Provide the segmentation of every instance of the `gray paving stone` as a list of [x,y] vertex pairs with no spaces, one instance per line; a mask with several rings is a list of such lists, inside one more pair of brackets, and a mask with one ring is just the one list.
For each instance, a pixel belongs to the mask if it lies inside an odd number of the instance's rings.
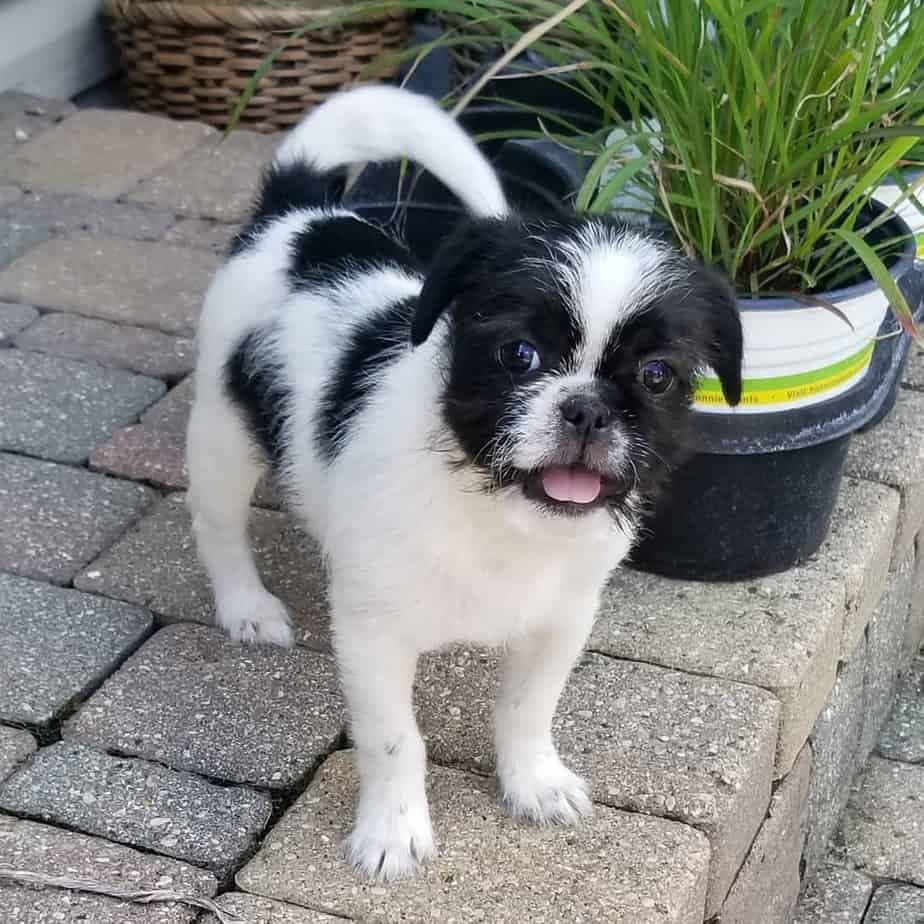
[[876,878],[898,880],[924,886],[924,768],[872,757],[849,803],[843,819],[839,846],[843,846],[843,855],[850,864]]
[[872,882],[864,876],[845,868],[825,864],[804,891],[791,924],[861,924],[872,889]]
[[868,635],[862,734],[860,740],[859,759],[862,763],[873,750],[891,711],[900,674],[903,669],[903,651],[909,614],[915,564],[913,555],[908,555],[898,569],[890,575],[890,584],[868,628]]
[[163,236],[163,241],[169,244],[206,249],[223,256],[227,253],[232,240],[240,229],[240,225],[193,218],[182,218]]
[[6,777],[24,760],[36,749],[36,743],[31,734],[25,730],[0,726],[0,782]]
[[[717,911],[762,821],[769,802],[779,705],[772,696],[755,688],[587,654],[579,663],[562,698],[553,728],[564,761],[590,781],[594,800],[609,806],[673,818],[698,827],[707,833],[713,846],[707,913]],[[497,685],[497,659],[484,652],[459,648],[422,659],[416,690],[418,714],[432,760],[488,773],[493,768],[492,711]]]
[[337,741],[344,722],[344,710],[331,656],[300,648],[285,650],[271,646],[243,646],[229,641],[217,630],[185,623],[163,629],[138,650],[65,725],[64,737],[125,754],[138,756],[217,779],[276,789],[288,788],[298,783]]
[[906,367],[903,378],[903,384],[907,387],[916,390],[924,390],[924,347],[921,347],[912,342],[910,348]]
[[4,227],[4,235],[0,242],[0,268],[9,263],[35,245],[54,237],[128,238],[139,240],[158,240],[174,221],[174,213],[131,203],[117,203],[80,195],[62,195],[50,193],[35,193],[14,199],[0,207],[0,227]]
[[0,809],[184,860],[198,866],[224,872],[239,863],[269,821],[272,806],[268,795],[245,788],[218,786],[190,774],[175,771],[143,760],[113,756],[78,744],[62,741],[41,750],[32,761],[0,786]]
[[878,745],[878,751],[884,758],[911,763],[924,763],[924,660],[920,659],[914,662],[899,684],[893,710],[881,734]]
[[915,546],[915,574],[913,579],[908,622],[903,650],[902,663],[908,665],[914,658],[924,642],[924,532],[916,537]]
[[724,903],[720,917],[721,924],[754,924],[756,909],[760,909],[760,924],[790,924],[800,891],[800,857],[804,843],[809,781],[812,769],[811,748],[805,746],[792,770],[781,783],[771,799],[768,814]]
[[217,265],[215,256],[203,250],[127,240],[57,239],[38,244],[0,273],[0,297],[116,322],[156,328],[167,333],[186,335],[193,333],[204,293]]
[[919,924],[924,918],[924,889],[905,886],[886,885],[876,890],[864,920],[864,924]]
[[21,199],[23,194],[19,187],[12,184],[0,183],[0,208]]
[[[327,914],[257,896],[239,892],[224,893],[216,900],[221,909],[242,919],[248,924],[337,924],[345,919]],[[197,924],[220,924],[213,914],[206,913]]]
[[42,136],[19,146],[0,163],[0,176],[13,181],[25,189],[87,194],[100,198],[115,198],[136,186],[140,181],[217,135],[214,131],[201,124],[177,122],[141,113],[84,109],[62,123],[43,132]]
[[98,446],[90,455],[89,464],[92,470],[104,472],[118,477],[149,482],[154,485],[171,489],[185,489],[188,485],[188,477],[185,464],[185,439],[149,426],[139,425],[124,428],[115,432],[108,441]]
[[145,180],[130,195],[131,200],[171,208],[178,213],[237,223],[246,218],[255,198],[263,169],[272,157],[280,138],[239,130],[224,138],[202,145]]
[[862,637],[850,660],[841,665],[836,682],[813,728],[810,739],[814,755],[814,767],[809,791],[807,832],[804,855],[806,870],[810,874],[818,867],[827,852],[829,839],[834,834],[849,797],[851,784],[865,757],[861,752],[861,735],[864,725],[865,703],[865,681],[867,662],[867,642]]
[[352,819],[357,783],[351,752],[339,752],[328,759],[310,785],[269,836],[260,852],[237,876],[237,884],[245,890],[374,922],[489,921],[499,924],[518,922],[608,921],[617,924],[701,923],[708,861],[708,843],[699,832],[675,822],[601,808],[579,829],[533,827],[518,824],[501,814],[491,781],[459,771],[434,767],[428,776],[431,813],[439,845],[437,858],[427,863],[418,876],[383,887],[360,880],[343,861],[341,842]]
[[6,346],[11,342],[14,336],[38,319],[39,315],[37,311],[30,306],[10,303],[0,303],[0,346]]
[[76,107],[67,101],[48,99],[16,91],[0,92],[0,159],[22,147],[23,143],[16,136],[17,131],[25,132],[29,140],[35,140],[50,127],[76,111]]
[[[186,896],[208,898],[215,894],[218,884],[212,874],[172,859],[145,853],[100,839],[58,829],[42,824],[0,816],[0,865],[15,869],[96,882],[111,890],[170,890]],[[104,896],[52,888],[41,890],[0,881],[0,907],[10,924],[48,924],[59,921],[92,924],[187,924],[195,919],[198,913],[195,907],[177,902],[137,904]]]
[[862,481],[846,480],[834,512],[831,534],[813,560],[782,574],[747,582],[720,584],[679,581],[623,570],[616,572],[607,591],[589,643],[591,648],[608,654],[761,686],[773,692],[783,702],[776,773],[786,774],[804,743],[833,685],[842,644],[844,619],[861,628],[872,614],[883,575],[884,539],[895,511],[895,493]]
[[192,370],[194,362],[194,344],[192,339],[169,336],[155,330],[60,313],[46,315],[15,339],[17,346],[25,349],[82,360],[88,360],[107,366],[128,370],[173,382],[178,381]]
[[76,463],[85,461],[93,448],[120,427],[138,418],[141,412],[165,393],[165,386],[158,380],[123,371],[17,349],[0,351],[0,450],[14,451],[57,461]]
[[8,455],[0,454],[0,570],[57,584],[67,584],[81,568],[106,548],[138,518],[155,496],[149,489],[66,466]]
[[900,390],[893,411],[886,420],[869,432],[856,435],[851,442],[846,468],[850,474],[897,488],[901,494],[901,504],[892,562],[894,568],[902,561],[912,546],[915,537],[924,525],[924,429],[919,425],[924,413],[924,394],[910,390]]
[[3,666],[3,682],[0,686],[0,720],[23,724],[44,726],[94,687],[141,641],[153,624],[150,614],[136,607],[0,573],[0,662]]
[[140,419],[142,424],[185,437],[186,429],[194,393],[194,376],[189,376],[169,391],[167,395],[145,412]]
[[[134,528],[76,578],[75,587],[147,606],[168,621],[194,621],[213,624],[214,602],[207,576],[197,557],[191,530],[191,520],[182,495],[172,495],[164,500]],[[253,509],[251,519],[251,535],[260,571],[268,588],[285,602],[293,613],[297,642],[322,650],[330,648],[329,623],[324,572],[317,546],[294,526],[288,517],[279,512]]]

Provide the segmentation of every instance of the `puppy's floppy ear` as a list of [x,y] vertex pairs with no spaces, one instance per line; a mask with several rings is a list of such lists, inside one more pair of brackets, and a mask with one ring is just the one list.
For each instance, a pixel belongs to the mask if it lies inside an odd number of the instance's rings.
[[454,231],[440,247],[428,271],[411,325],[411,343],[416,347],[428,338],[440,316],[450,306],[454,299],[470,285],[474,273],[488,256],[490,235],[487,227],[494,222],[469,220]]
[[706,349],[708,362],[719,378],[724,396],[728,404],[734,406],[740,402],[742,390],[743,335],[740,315],[734,290],[724,276],[712,270],[700,267],[699,295],[703,303],[707,326],[707,338]]

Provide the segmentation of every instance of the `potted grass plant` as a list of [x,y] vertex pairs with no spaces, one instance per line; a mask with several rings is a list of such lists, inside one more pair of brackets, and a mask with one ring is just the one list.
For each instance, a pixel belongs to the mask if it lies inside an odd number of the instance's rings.
[[[495,32],[496,45],[520,53],[526,46],[546,64],[546,76],[580,94],[602,114],[595,130],[570,131],[552,119],[535,132],[510,131],[514,137],[541,136],[590,159],[573,198],[578,209],[659,226],[685,251],[723,270],[737,286],[745,333],[744,398],[739,408],[728,408],[710,371],[704,369],[695,397],[695,456],[676,476],[672,491],[652,513],[648,535],[635,552],[638,567],[696,579],[742,578],[784,569],[814,553],[827,533],[851,434],[884,412],[893,394],[911,336],[917,336],[913,309],[920,303],[912,234],[900,215],[916,214],[920,178],[907,173],[924,130],[924,3],[904,0],[619,0],[573,4],[567,18],[554,0],[423,0],[414,6],[452,11],[456,43],[466,14],[479,25],[474,41],[483,46],[487,27]],[[541,104],[528,107],[542,118]]]

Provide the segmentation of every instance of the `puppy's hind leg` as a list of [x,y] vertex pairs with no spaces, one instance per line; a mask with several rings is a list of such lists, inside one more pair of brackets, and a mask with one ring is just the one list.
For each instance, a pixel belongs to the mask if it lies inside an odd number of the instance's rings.
[[289,616],[283,603],[266,590],[259,576],[249,543],[247,527],[252,493],[263,467],[240,418],[226,397],[217,389],[203,389],[194,402],[187,436],[187,462],[190,484],[188,496],[198,553],[212,583],[216,605],[216,622],[235,640],[291,646],[294,640]]

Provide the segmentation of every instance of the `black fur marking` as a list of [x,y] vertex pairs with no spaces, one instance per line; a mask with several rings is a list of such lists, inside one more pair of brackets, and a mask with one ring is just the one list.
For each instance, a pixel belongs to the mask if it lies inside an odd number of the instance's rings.
[[273,362],[261,345],[261,338],[265,332],[254,331],[244,336],[227,361],[225,367],[225,385],[232,400],[242,411],[255,438],[274,466],[278,466],[282,458],[282,432],[288,413],[291,396],[290,391],[283,383],[281,365]]
[[352,216],[337,216],[311,224],[296,235],[293,241],[293,254],[289,272],[290,281],[295,289],[305,289],[327,284],[335,278],[369,271],[382,266],[394,266],[417,274],[419,268],[407,248],[377,226]]
[[394,303],[362,321],[353,330],[348,344],[341,356],[332,377],[324,387],[316,422],[316,432],[320,456],[329,462],[335,459],[348,435],[350,427],[358,413],[364,408],[381,372],[406,350],[410,349],[409,330],[416,299],[411,298]]
[[281,166],[272,163],[265,169],[257,202],[248,223],[233,240],[230,249],[230,256],[236,256],[249,247],[253,241],[268,224],[299,208],[313,208],[336,205],[341,199],[345,181],[343,171],[320,173],[306,163],[299,162]]

